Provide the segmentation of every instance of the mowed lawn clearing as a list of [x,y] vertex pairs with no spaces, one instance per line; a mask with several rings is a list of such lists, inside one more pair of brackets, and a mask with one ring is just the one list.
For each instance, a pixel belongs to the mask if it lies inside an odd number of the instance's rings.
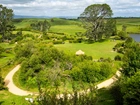
[[120,41],[107,41],[103,42],[97,42],[92,44],[80,43],[73,43],[59,44],[54,46],[60,50],[62,50],[67,53],[75,54],[76,52],[76,51],[80,50],[84,51],[86,55],[94,57],[92,58],[95,59],[100,59],[101,57],[105,58],[109,58],[110,57],[111,59],[115,59],[114,58],[118,53],[113,51],[113,47]]
[[85,29],[77,25],[56,25],[54,26],[53,26],[50,28],[50,32],[62,33],[70,35],[75,35],[75,33],[80,32],[85,32]]

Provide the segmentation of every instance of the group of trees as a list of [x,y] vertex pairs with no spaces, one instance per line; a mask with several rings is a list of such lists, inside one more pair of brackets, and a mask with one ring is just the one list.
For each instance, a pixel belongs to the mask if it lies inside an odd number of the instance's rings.
[[123,68],[122,74],[123,72],[124,78],[122,80],[121,93],[122,91],[124,101],[124,105],[130,105],[134,104],[135,105],[139,105],[140,103],[140,90],[139,92],[140,86],[140,62],[139,64],[140,60],[140,47],[139,43],[137,43],[133,41],[129,40],[128,42],[127,40],[127,48],[125,48],[125,52],[126,51],[124,55],[123,64],[122,68]]
[[[49,47],[41,45],[37,45],[31,42],[29,42],[22,45],[23,44],[18,44],[15,48],[16,59],[21,59],[23,62],[21,67],[21,71],[20,78],[23,84],[30,84],[29,81],[36,80],[36,79],[41,80],[41,81],[46,87],[46,84],[51,84],[49,83],[53,81],[53,84],[56,85],[61,85],[60,83],[64,81],[62,80],[67,80],[63,78],[66,77],[68,77],[74,81],[82,81],[86,83],[93,83],[98,82],[105,79],[106,78],[112,73],[111,64],[112,63],[106,62],[97,62],[97,63],[92,61],[92,57],[84,55],[84,56],[69,55],[64,53],[64,52],[58,50],[54,47]],[[40,76],[38,75],[43,75],[46,77],[42,77],[45,79],[39,79]],[[36,82],[34,85],[36,85],[37,86]],[[57,82],[54,81],[57,80]],[[32,85],[31,85],[29,86],[34,86]]]
[[13,14],[13,10],[11,9],[9,9],[1,5],[0,6],[0,38],[3,42],[5,39],[9,39],[12,33],[13,28],[14,30],[14,25],[12,24]]
[[99,41],[99,40],[108,38],[112,35],[116,35],[116,21],[110,17],[113,15],[113,14],[111,9],[109,5],[105,4],[94,4],[89,6],[88,6],[80,16],[80,17],[82,20],[84,24],[84,27],[87,29],[86,34],[87,38],[90,40]]
[[[61,103],[65,104],[65,102],[69,102],[69,105],[74,104],[81,105],[85,104],[86,105],[92,105],[95,101],[95,92],[91,89],[91,93],[78,95],[77,91],[74,90],[74,95],[69,101],[67,95],[65,99],[56,99],[57,94],[58,90],[54,95],[50,96],[51,93],[42,93],[41,88],[43,88],[51,85],[56,87],[56,90],[60,85],[65,84],[67,79],[74,81],[81,81],[87,83],[95,83],[100,81],[106,78],[110,75],[112,71],[111,67],[111,63],[107,62],[93,62],[91,57],[85,55],[83,56],[69,55],[62,52],[51,46],[44,45],[33,42],[26,42],[28,43],[20,44],[16,45],[14,50],[16,55],[16,60],[18,59],[20,63],[22,63],[21,69],[20,76],[21,83],[25,85],[30,88],[38,87],[39,91],[43,97],[39,103],[42,102],[41,104],[48,102],[50,104],[48,100],[56,105]],[[124,55],[123,59],[122,57],[123,65],[122,77],[120,80],[119,87],[119,91],[123,100],[124,105],[139,105],[140,101],[140,77],[140,45],[134,42],[131,38],[127,38],[124,42],[118,44],[113,48]],[[96,41],[100,41],[100,40],[108,38],[113,35],[117,35],[116,25],[116,21],[110,17],[113,15],[111,8],[106,4],[94,4],[89,6],[85,10],[80,16],[84,24],[83,24],[86,29],[86,33],[85,34],[89,40]],[[9,9],[1,5],[0,6],[0,37],[1,41],[8,40],[12,38],[12,31],[14,27],[12,23],[13,13],[12,9]],[[45,19],[44,21],[40,21],[36,23],[33,23],[30,25],[32,29],[45,33],[50,29],[50,25]],[[126,26],[123,26],[121,31],[118,34],[121,39],[126,39]],[[3,89],[4,84],[3,79],[0,74],[0,90]],[[20,39],[23,36],[21,31],[16,34],[17,38],[16,40]],[[0,46],[0,55],[2,51],[4,49]],[[49,97],[53,97],[54,101]]]
[[31,28],[35,30],[37,30],[41,32],[47,32],[50,28],[51,26],[47,20],[43,20],[45,21],[38,21],[40,22],[30,24]]
[[[109,5],[105,4],[94,4],[89,6],[85,9],[85,10],[80,16],[84,24],[84,26],[87,30],[85,34],[88,38],[90,40],[99,41],[99,40],[108,38],[112,35],[116,35],[116,22],[115,20],[111,18],[112,14],[113,14],[111,9]],[[10,32],[12,31],[14,27],[12,23],[13,16],[13,12],[12,9],[9,9],[0,5],[0,33],[2,40],[7,39],[9,39],[12,33]],[[49,21],[48,23],[45,19],[44,21],[40,21],[35,23],[33,23],[30,25],[32,29],[40,31],[44,33],[44,34],[49,30],[50,26]]]
[[140,103],[140,90],[139,92],[140,86],[140,77],[139,79],[140,75],[140,47],[139,43],[136,43],[132,38],[128,37],[125,41],[125,42],[117,44],[115,48],[118,49],[116,50],[123,54],[122,63],[123,61],[122,70],[122,75],[118,82],[117,83],[115,87],[115,90],[118,90],[116,91],[118,96],[116,97],[119,99],[115,99],[119,102],[119,105],[139,105]]

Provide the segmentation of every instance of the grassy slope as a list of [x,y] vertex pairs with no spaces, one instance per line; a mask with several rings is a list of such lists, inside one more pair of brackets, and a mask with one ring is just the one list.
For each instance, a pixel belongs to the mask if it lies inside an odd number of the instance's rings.
[[130,33],[140,33],[140,18],[129,18],[131,19],[127,18],[129,19],[117,19],[117,29],[120,30],[122,29],[122,25],[126,25],[127,26],[127,30],[126,31]]
[[[71,34],[73,35],[76,32],[81,32],[79,31],[83,32],[85,30],[81,27],[78,26],[82,23],[80,21],[76,20],[69,20],[54,18],[54,20],[53,18],[54,22],[51,21],[51,19],[47,19],[50,23],[51,24],[51,28],[50,31],[55,32],[59,32]],[[122,29],[122,25],[126,25],[127,27],[127,32],[132,33],[140,33],[140,18],[129,18],[127,19],[116,19],[117,21],[117,29],[120,30]],[[23,19],[22,21],[18,23],[17,21],[15,24],[15,26],[18,28],[25,28],[30,27],[30,24],[38,21],[43,21],[46,19]],[[69,26],[65,26],[67,25],[71,25]],[[72,25],[72,28],[71,26]],[[66,29],[67,28],[69,29]],[[75,32],[72,32],[73,31]]]
[[[25,97],[17,96],[12,94],[7,91],[0,91],[0,105],[29,105],[29,104],[25,99]],[[15,104],[13,104],[14,101]],[[29,95],[29,97],[30,97],[30,96]]]
[[[2,53],[2,57],[0,58],[0,67],[2,69],[2,77],[5,77],[6,75],[10,71],[7,69],[10,68],[10,66],[6,66],[7,63],[8,63],[8,61],[9,61],[11,60],[14,59],[14,53],[12,49],[15,45],[14,44],[9,44],[9,43],[0,43],[0,46],[2,46],[5,49],[11,48],[11,50],[8,50],[6,52]],[[6,66],[6,67],[5,66]]]
[[71,35],[75,35],[76,32],[84,32],[84,29],[83,28],[78,26],[79,25],[54,25],[56,26],[52,26],[50,29],[50,33],[51,32],[63,33]]
[[112,60],[116,54],[117,56],[117,53],[112,51],[112,49],[116,44],[117,43],[119,42],[117,41],[106,41],[104,42],[97,42],[92,44],[78,43],[74,44],[76,43],[71,43],[73,44],[69,43],[56,45],[54,46],[61,50],[65,51],[66,53],[70,53],[74,54],[77,52],[75,51],[81,50],[85,52],[85,54],[93,57],[93,59],[99,59],[101,57],[108,58],[109,56]]
[[[66,52],[70,51],[71,53],[75,53],[76,51],[80,49],[84,51],[85,51],[86,54],[89,55],[93,56],[94,59],[97,59],[101,57],[101,56],[106,58],[110,56],[112,58],[117,54],[113,52],[112,53],[112,46],[113,46],[117,43],[115,42],[104,42],[104,43],[86,44],[69,44],[67,43],[63,45],[55,45],[61,50],[65,50]],[[58,32],[58,31],[64,33],[73,35],[76,32],[85,31],[80,27],[77,26],[81,23],[74,21],[68,21],[70,22],[63,20],[63,21],[60,19],[55,19],[55,22],[50,24],[52,25],[51,30],[51,31]],[[26,97],[24,97],[16,96],[12,94],[7,91],[0,91],[0,105],[10,105],[14,100],[16,103],[16,105],[27,105],[27,103],[24,98]],[[127,25],[127,31],[132,32],[139,32],[139,27],[135,25],[140,25],[140,19],[117,19],[117,24],[118,30],[121,30],[121,26],[123,25]],[[109,92],[107,91],[103,91],[105,92],[101,92],[101,97],[102,95],[105,101],[101,100],[101,104],[108,105],[113,105],[114,101],[113,103],[112,98]],[[25,19],[21,22],[14,25],[18,28],[24,28],[29,27],[31,23],[36,22],[36,19]],[[7,55],[7,57],[3,58],[0,59],[0,66],[6,63],[9,59],[14,57],[13,54],[9,54],[11,55]],[[3,77],[5,77],[7,73],[10,69],[5,68],[4,71],[7,71],[3,73]],[[1,44],[2,46],[8,48],[10,45],[11,47],[14,45]],[[44,19],[38,19],[42,21]],[[61,26],[59,25],[61,22]],[[71,47],[71,51],[70,49]],[[69,25],[71,26],[68,26]]]

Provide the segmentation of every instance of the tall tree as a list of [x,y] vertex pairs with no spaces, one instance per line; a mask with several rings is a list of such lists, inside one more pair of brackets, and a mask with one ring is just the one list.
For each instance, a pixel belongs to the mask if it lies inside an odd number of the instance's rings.
[[40,21],[36,23],[32,23],[30,26],[33,28],[31,29],[37,30],[41,32],[46,32],[50,29],[50,25],[48,21],[44,20],[45,21]]
[[12,23],[13,15],[13,10],[12,9],[8,9],[8,8],[1,5],[0,6],[0,35],[2,35],[2,40],[7,39],[9,39],[9,35],[11,35],[11,31],[14,27]]
[[105,33],[111,32],[109,33],[113,33],[113,29],[112,32],[110,29],[114,26],[108,27],[108,24],[112,23],[114,21],[110,21],[111,17],[113,14],[111,9],[109,5],[105,4],[95,4],[88,6],[80,16],[82,20],[84,23],[85,28],[87,29],[86,34],[86,35],[90,40],[94,40],[97,41],[103,38],[104,35],[109,35]]

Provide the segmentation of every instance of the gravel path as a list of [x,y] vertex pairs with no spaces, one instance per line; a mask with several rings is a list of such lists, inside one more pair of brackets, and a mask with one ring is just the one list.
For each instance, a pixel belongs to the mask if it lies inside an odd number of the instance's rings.
[[8,88],[9,92],[10,92],[16,95],[22,96],[26,96],[33,93],[26,91],[25,91],[17,87],[13,82],[13,76],[15,73],[15,72],[19,70],[20,66],[21,65],[17,65],[14,69],[9,72],[7,76],[6,75],[4,82],[5,80],[5,84]]
[[[23,90],[19,88],[16,86],[15,85],[13,82],[13,76],[15,73],[15,72],[19,70],[20,66],[21,65],[17,65],[13,70],[11,70],[5,78],[5,84],[8,88],[9,92],[10,92],[16,95],[22,96],[26,96],[30,94],[34,94],[28,91]],[[117,80],[116,75],[118,78],[121,74],[118,70],[115,75],[109,79],[104,81],[97,85],[97,87],[98,89],[110,86],[111,84]]]
[[110,86],[110,85],[118,79],[115,77],[120,77],[121,73],[120,71],[117,71],[115,75],[109,79],[104,81],[97,85],[98,90],[99,89]]

